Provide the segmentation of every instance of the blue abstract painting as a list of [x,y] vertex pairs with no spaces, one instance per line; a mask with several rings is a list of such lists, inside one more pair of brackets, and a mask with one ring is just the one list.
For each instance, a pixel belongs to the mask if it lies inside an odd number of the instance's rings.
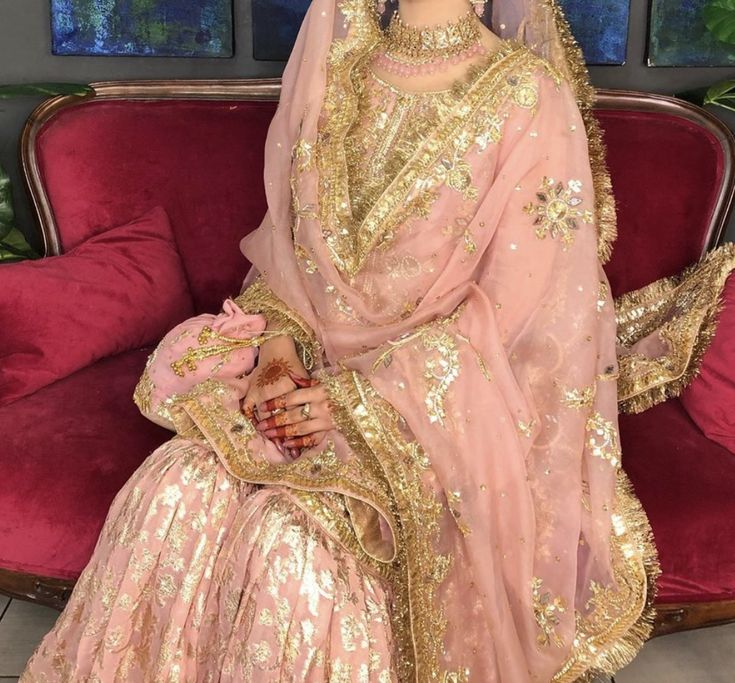
[[52,34],[52,50],[55,55],[190,57],[233,57],[233,15],[232,0],[201,0],[193,1],[171,0],[51,0]]
[[311,0],[252,0],[253,36],[253,50],[255,60],[261,60],[284,61],[288,59],[296,39],[301,24],[309,6]]
[[652,0],[648,60],[649,66],[728,66],[735,65],[735,46],[719,42],[708,30],[703,19],[702,12],[709,0]]
[[[593,9],[589,0],[561,0],[575,35],[582,46],[589,64],[623,64],[626,57],[630,7],[630,0],[595,0]],[[259,60],[287,60],[311,0],[252,0],[254,57]]]
[[560,0],[575,37],[583,49],[587,63],[591,65],[622,65],[626,60],[630,13],[630,0],[594,0],[594,3],[589,0]]

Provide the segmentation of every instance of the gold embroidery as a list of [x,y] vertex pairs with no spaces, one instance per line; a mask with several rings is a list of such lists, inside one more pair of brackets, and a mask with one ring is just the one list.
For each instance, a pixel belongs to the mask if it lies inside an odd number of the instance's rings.
[[605,264],[610,260],[617,235],[617,220],[615,200],[606,159],[606,150],[601,127],[595,115],[595,108],[597,93],[590,81],[585,58],[581,48],[572,33],[562,10],[556,0],[539,0],[537,9],[538,15],[533,21],[553,21],[560,37],[560,49],[570,72],[568,79],[575,95],[583,120],[587,137],[595,197],[594,214],[598,237],[598,253],[601,263]]
[[427,391],[425,402],[430,422],[445,426],[446,415],[445,402],[450,386],[457,380],[461,368],[459,352],[453,334],[448,333],[446,328],[457,321],[466,307],[462,304],[453,314],[429,322],[416,328],[414,332],[405,334],[396,341],[389,342],[387,350],[378,356],[373,365],[373,372],[380,365],[389,366],[396,350],[416,341],[421,342],[427,351],[436,351],[439,358],[427,357],[425,363],[424,377],[427,384]]
[[341,433],[346,435],[351,446],[358,453],[370,452],[380,461],[392,486],[398,516],[401,520],[392,583],[395,593],[392,614],[393,632],[397,642],[397,671],[399,680],[442,680],[441,676],[455,674],[440,671],[439,656],[442,650],[446,621],[435,594],[450,568],[451,556],[437,554],[435,547],[439,532],[438,521],[443,508],[433,492],[424,485],[421,475],[429,463],[419,443],[406,440],[400,428],[401,417],[375,390],[371,384],[354,372],[346,371],[340,375],[331,377],[325,375],[324,381],[333,402],[338,408],[335,419]]
[[303,319],[270,290],[262,277],[258,277],[250,286],[235,299],[235,303],[244,311],[250,313],[261,313],[284,334],[291,336],[296,342],[299,348],[304,366],[308,370],[312,370],[321,358],[322,351],[321,346],[314,333]]
[[[507,76],[518,69],[530,73],[544,62],[517,43],[506,43],[478,73],[451,111],[421,143],[387,188],[379,191],[364,217],[353,215],[350,199],[350,182],[346,164],[345,141],[358,116],[360,95],[352,75],[361,71],[356,67],[362,58],[365,64],[380,37],[379,28],[376,35],[371,29],[338,50],[343,62],[331,60],[327,91],[316,150],[320,181],[319,199],[320,221],[332,259],[339,269],[351,276],[356,274],[373,248],[392,237],[412,216],[427,216],[436,196],[436,188],[445,183],[467,197],[475,196],[469,165],[464,157],[473,144],[487,145],[499,132],[498,107],[507,100],[516,82],[510,83]],[[384,131],[389,138],[393,133]]]
[[146,367],[141,377],[134,390],[133,399],[136,405],[143,414],[149,414],[151,410],[151,397],[154,389],[154,385]]
[[296,162],[297,170],[302,173],[312,168],[313,166],[313,145],[304,139],[299,139],[294,146],[292,153],[293,160]]
[[208,326],[204,326],[196,339],[200,347],[188,347],[182,356],[171,363],[171,368],[177,376],[184,378],[186,371],[196,372],[198,362],[214,357],[221,357],[222,363],[226,363],[233,352],[240,349],[256,347],[262,345],[270,336],[277,336],[279,332],[267,332],[245,339],[228,337],[220,334]]
[[533,434],[533,430],[536,425],[536,420],[532,419],[527,423],[519,419],[517,425],[520,432],[526,437],[531,438]]
[[574,239],[574,231],[579,230],[579,221],[589,224],[593,222],[593,214],[587,210],[582,210],[578,208],[582,203],[582,199],[578,195],[582,189],[581,181],[571,179],[566,186],[561,182],[557,182],[552,178],[544,177],[537,195],[538,204],[530,203],[524,208],[525,213],[535,217],[536,235],[539,239],[545,239],[548,234],[553,238],[560,237],[565,247],[573,243]]
[[564,642],[557,633],[556,630],[560,623],[560,615],[566,612],[566,601],[561,597],[553,597],[549,591],[542,591],[544,581],[538,577],[532,577],[532,595],[534,615],[538,626],[541,632],[537,637],[539,644],[546,647],[553,643],[558,647],[564,647]]
[[596,392],[596,385],[580,389],[575,388],[569,389],[563,388],[562,393],[563,394],[562,403],[567,407],[580,410],[581,409],[591,407],[593,403]]
[[[396,526],[389,487],[383,476],[381,466],[372,459],[350,460],[344,461],[337,459],[329,449],[306,454],[292,463],[273,463],[255,458],[251,445],[252,440],[261,438],[249,420],[239,411],[226,409],[223,404],[230,389],[221,383],[208,379],[186,395],[171,399],[169,411],[177,417],[177,430],[191,431],[192,422],[223,459],[229,471],[242,480],[255,484],[281,484],[306,492],[338,491],[374,505],[396,536]],[[384,563],[366,555],[365,550],[353,545],[349,547],[381,574],[388,571]],[[340,538],[347,545],[351,544],[350,538]]]
[[539,97],[538,88],[528,74],[524,74],[520,76],[513,75],[508,78],[509,82],[512,88],[511,93],[513,100],[518,106],[527,109],[534,109],[538,103]]
[[620,378],[619,385],[619,405],[622,412],[637,413],[679,394],[694,378],[717,329],[717,318],[722,306],[722,292],[728,278],[735,267],[735,244],[728,243],[711,252],[704,260],[691,266],[678,275],[662,279],[640,289],[618,297],[615,301],[618,345],[628,348],[658,329],[659,337],[668,349],[662,356],[650,358],[641,354],[619,351]]
[[598,312],[601,312],[606,304],[610,293],[609,287],[607,281],[600,281],[599,286],[597,298],[597,308]]
[[631,483],[621,467],[616,473],[615,509],[611,519],[614,532],[611,539],[611,555],[614,580],[617,591],[611,586],[592,588],[588,614],[575,613],[576,629],[574,647],[570,657],[552,679],[553,683],[576,683],[581,680],[591,680],[598,675],[612,675],[632,661],[652,632],[655,615],[656,582],[661,572],[651,529],[648,519],[633,491]]
[[308,274],[314,274],[318,272],[318,267],[306,249],[300,244],[296,243],[294,248],[297,259],[303,262],[304,266],[304,271]]
[[587,444],[593,456],[601,458],[610,462],[613,467],[620,467],[621,463],[621,450],[618,437],[617,430],[612,422],[605,419],[599,412],[595,412],[588,420],[586,424],[586,429],[588,433],[588,437]]

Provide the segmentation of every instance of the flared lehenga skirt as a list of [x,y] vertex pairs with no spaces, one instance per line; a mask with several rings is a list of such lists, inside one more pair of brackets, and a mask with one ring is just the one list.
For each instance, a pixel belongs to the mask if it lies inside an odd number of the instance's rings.
[[297,506],[284,487],[257,487],[238,480],[226,471],[216,455],[203,444],[175,439],[160,447],[143,463],[114,500],[92,558],[52,631],[44,638],[21,677],[20,682],[68,683],[253,682],[303,682],[386,683],[396,681],[389,613],[390,589],[383,579],[370,572]]

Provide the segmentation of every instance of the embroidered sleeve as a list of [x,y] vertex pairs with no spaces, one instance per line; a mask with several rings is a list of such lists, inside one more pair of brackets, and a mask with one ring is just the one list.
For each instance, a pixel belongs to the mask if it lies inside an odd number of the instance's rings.
[[712,252],[705,260],[688,268],[679,275],[661,279],[645,287],[618,297],[615,302],[617,326],[619,369],[619,405],[622,412],[639,413],[672,397],[678,396],[697,374],[703,356],[715,334],[723,289],[728,277],[735,267],[735,245],[729,243]]
[[321,347],[313,331],[301,316],[284,303],[268,286],[261,276],[259,277],[234,300],[241,309],[249,313],[259,313],[265,316],[270,324],[295,340],[305,368],[310,371],[314,368],[321,353]]

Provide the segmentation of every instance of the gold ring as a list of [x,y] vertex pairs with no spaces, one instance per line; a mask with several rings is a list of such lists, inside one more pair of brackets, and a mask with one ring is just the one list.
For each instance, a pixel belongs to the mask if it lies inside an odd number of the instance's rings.
[[310,417],[311,407],[311,403],[306,403],[302,406],[301,410],[301,414],[307,421]]
[[276,415],[285,412],[285,408],[277,408],[272,411],[272,415]]

